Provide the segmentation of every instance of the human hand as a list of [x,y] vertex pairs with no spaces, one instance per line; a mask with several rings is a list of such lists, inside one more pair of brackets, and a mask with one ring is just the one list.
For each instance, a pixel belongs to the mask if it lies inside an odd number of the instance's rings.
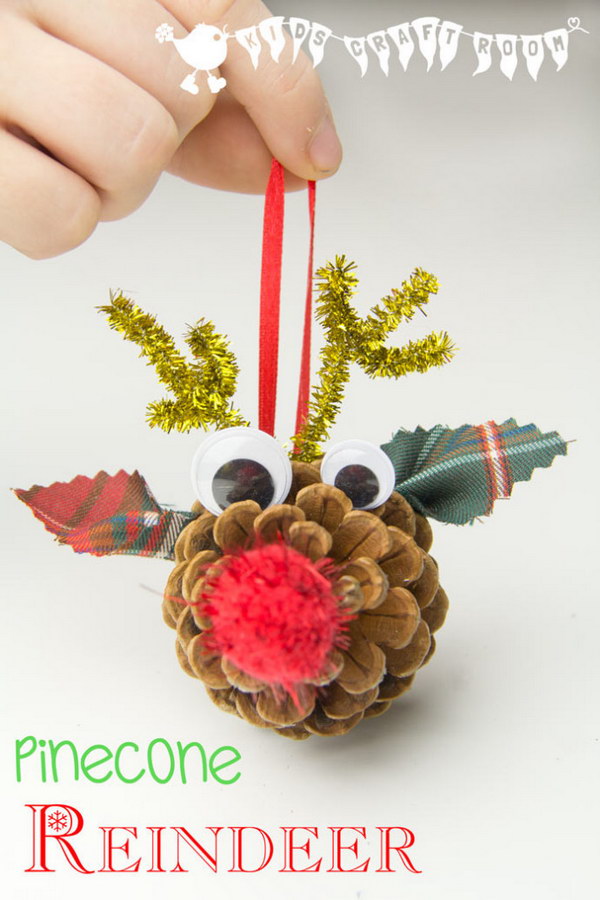
[[84,241],[100,221],[122,218],[137,208],[149,195],[163,169],[201,185],[241,192],[261,192],[265,187],[272,155],[289,171],[285,182],[290,190],[333,173],[341,161],[341,149],[320,82],[309,60],[301,53],[293,64],[290,38],[277,64],[264,49],[256,71],[247,52],[234,40],[227,41],[227,58],[220,70],[228,85],[220,94],[212,93],[202,72],[197,77],[198,92],[194,97],[179,87],[191,70],[171,45],[166,47],[155,40],[155,29],[163,23],[173,26],[175,37],[184,37],[200,20],[230,31],[256,24],[271,14],[259,0],[66,0],[3,0],[0,10],[0,238],[30,257],[41,259],[63,253]]

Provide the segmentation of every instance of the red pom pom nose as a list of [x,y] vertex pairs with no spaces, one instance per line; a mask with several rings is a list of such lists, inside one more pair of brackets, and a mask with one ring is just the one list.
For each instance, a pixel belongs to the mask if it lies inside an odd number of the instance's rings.
[[334,592],[332,580],[335,576],[328,561],[315,564],[282,541],[249,550],[239,555],[223,557],[214,575],[207,579],[200,613],[212,622],[204,637],[206,648],[220,654],[248,675],[275,687],[281,687],[293,694],[295,686],[305,682],[318,682],[331,668],[331,654],[335,648],[344,645],[346,622],[351,616],[340,608],[340,598]]

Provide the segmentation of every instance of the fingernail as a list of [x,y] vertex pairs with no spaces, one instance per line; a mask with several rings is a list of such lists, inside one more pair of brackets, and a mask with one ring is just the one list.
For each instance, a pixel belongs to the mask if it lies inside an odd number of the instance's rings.
[[331,118],[326,114],[308,146],[308,155],[315,170],[324,173],[331,172],[338,168],[342,157],[342,148]]

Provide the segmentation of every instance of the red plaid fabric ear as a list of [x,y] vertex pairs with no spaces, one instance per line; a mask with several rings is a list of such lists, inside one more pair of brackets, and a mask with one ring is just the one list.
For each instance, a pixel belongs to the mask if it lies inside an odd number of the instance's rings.
[[130,475],[122,470],[112,477],[102,470],[93,478],[79,476],[67,483],[57,482],[48,487],[36,485],[28,490],[15,490],[15,494],[26,504],[50,532],[56,535],[59,542],[70,545],[76,552],[96,555],[125,554],[173,559],[176,540],[182,529],[195,517],[193,513],[163,509],[157,502],[141,475],[137,471]]

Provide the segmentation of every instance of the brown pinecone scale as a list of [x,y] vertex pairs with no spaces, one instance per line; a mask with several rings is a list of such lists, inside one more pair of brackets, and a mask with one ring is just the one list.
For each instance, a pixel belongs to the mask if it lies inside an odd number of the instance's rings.
[[[433,536],[427,519],[416,513],[402,496],[394,492],[384,505],[369,511],[355,510],[345,493],[320,481],[318,465],[293,462],[293,485],[285,503],[263,510],[251,499],[233,504],[217,517],[197,506],[198,517],[182,530],[175,548],[176,564],[166,584],[162,612],[166,623],[177,631],[176,651],[184,672],[202,681],[214,704],[258,726],[300,741],[312,735],[332,736],[344,734],[364,719],[379,715],[411,687],[416,671],[430,659],[436,646],[433,634],[443,624],[448,606],[447,596],[439,584],[437,563],[429,554]],[[350,615],[343,645],[332,649],[325,672],[296,687],[294,695],[244,672],[229,659],[207,648],[205,634],[212,624],[203,613],[202,601],[212,576],[229,554],[258,542],[262,545],[278,541],[284,543],[316,564],[328,558],[334,563],[333,589],[342,610]]]

